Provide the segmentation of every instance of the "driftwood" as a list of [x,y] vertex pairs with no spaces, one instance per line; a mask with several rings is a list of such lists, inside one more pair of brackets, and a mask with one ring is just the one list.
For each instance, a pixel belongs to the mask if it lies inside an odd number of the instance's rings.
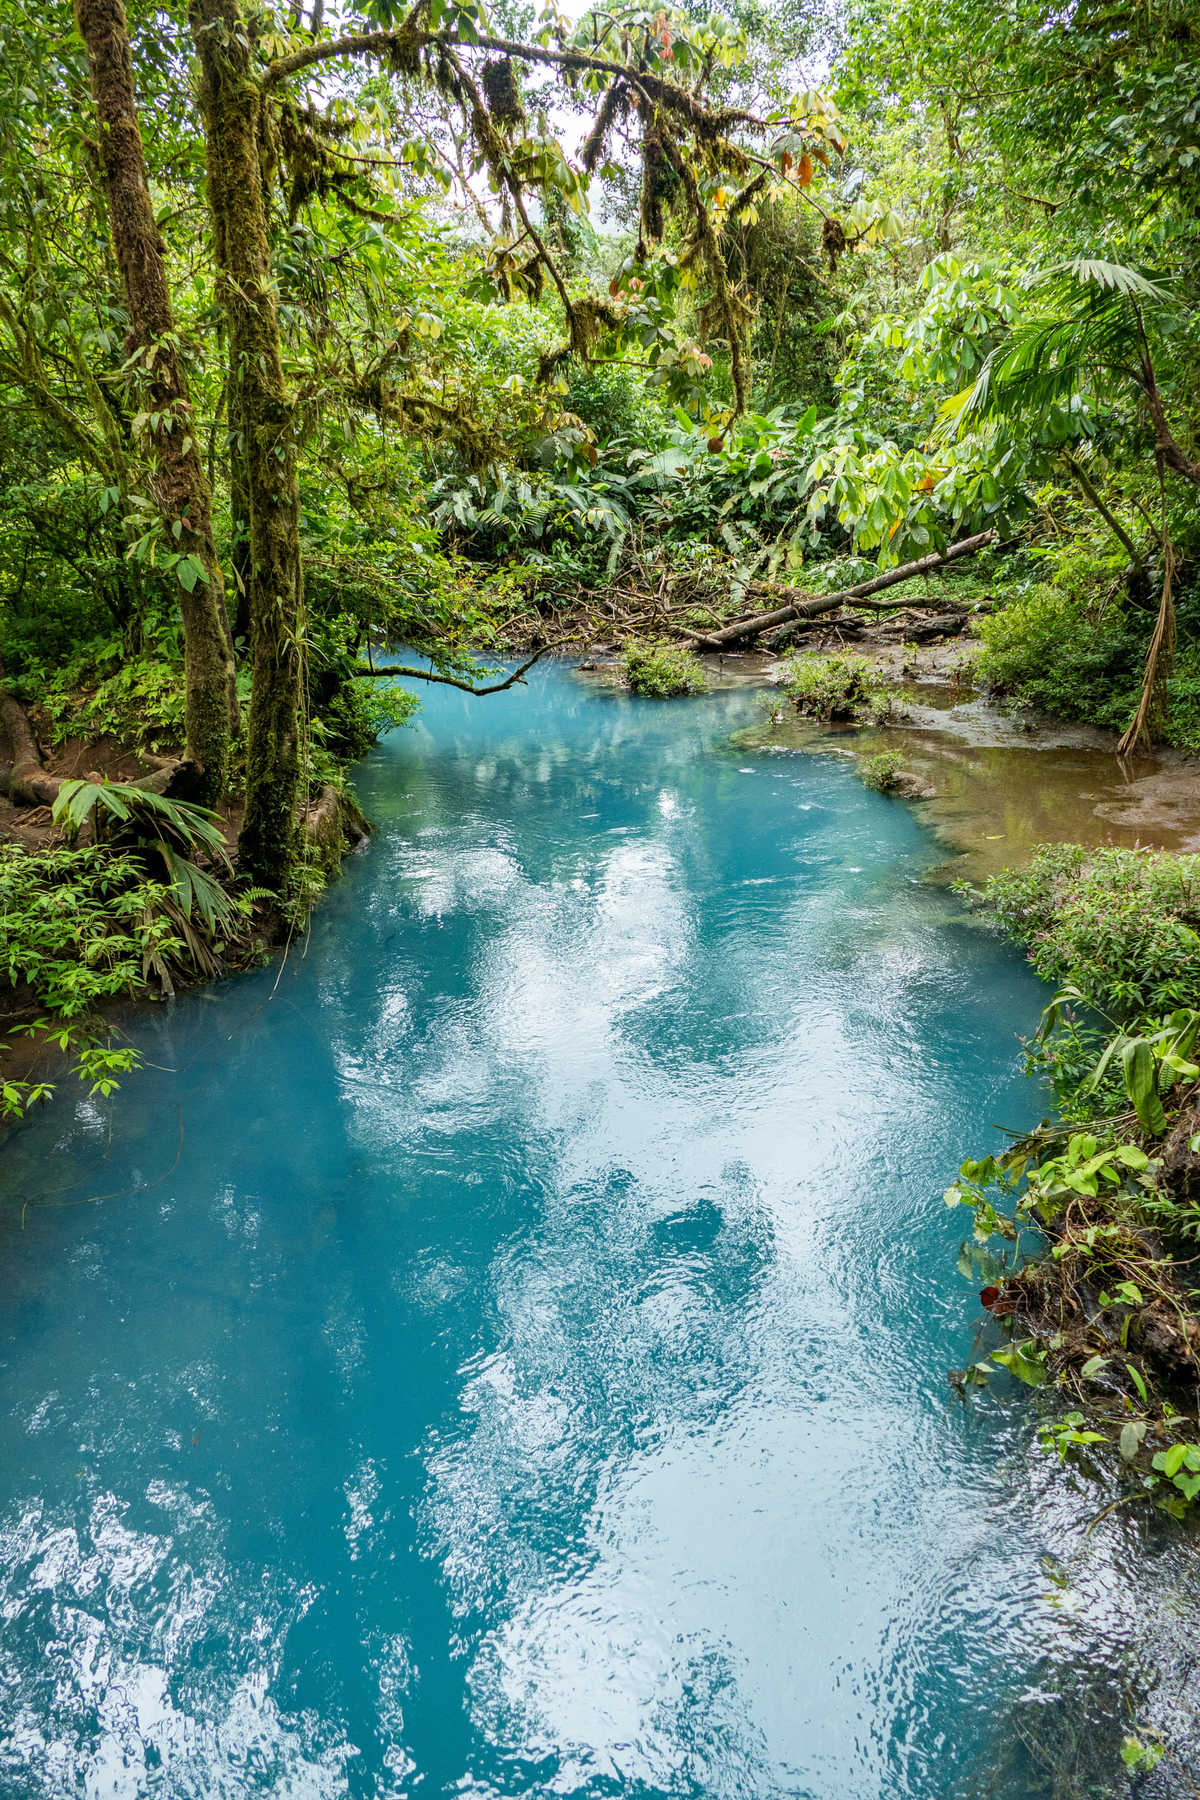
[[845,603],[861,604],[869,596],[920,574],[940,568],[992,544],[996,539],[996,532],[990,529],[949,546],[945,551],[935,552],[864,582],[828,595],[811,596],[798,589],[762,583],[751,584],[753,591],[769,592],[788,597],[785,604],[731,624],[709,634],[687,633],[700,650],[720,650],[731,644],[795,621],[816,618],[835,611]]

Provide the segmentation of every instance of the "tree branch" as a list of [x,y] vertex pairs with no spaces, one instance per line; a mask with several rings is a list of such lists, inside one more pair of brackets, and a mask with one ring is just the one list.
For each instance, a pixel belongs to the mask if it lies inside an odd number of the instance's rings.
[[[726,645],[799,619],[811,619],[833,611],[846,602],[856,603],[868,596],[919,574],[938,568],[975,552],[997,540],[995,529],[990,529],[951,545],[944,552],[935,552],[864,582],[832,594],[811,597],[793,588],[778,588],[773,591],[796,596],[792,601],[772,611],[739,621],[697,639],[700,648],[721,649]],[[772,591],[772,584],[751,584],[761,591]]]
[[480,687],[456,677],[407,666],[376,667],[358,665],[354,671],[356,676],[367,678],[405,678],[450,686],[476,696],[482,696],[503,691],[522,681],[526,672],[546,654],[569,641],[565,636],[547,644],[539,649],[502,682]]
[[448,32],[420,31],[407,27],[397,30],[347,34],[324,43],[313,44],[268,64],[263,75],[263,85],[268,88],[316,63],[344,56],[382,56],[399,49],[414,51],[439,43],[445,50],[478,49],[581,73],[598,73],[632,79],[660,104],[712,130],[723,132],[740,123],[765,130],[765,122],[752,113],[729,109],[715,112],[686,89],[646,70],[575,48],[559,49],[483,34],[469,45]]

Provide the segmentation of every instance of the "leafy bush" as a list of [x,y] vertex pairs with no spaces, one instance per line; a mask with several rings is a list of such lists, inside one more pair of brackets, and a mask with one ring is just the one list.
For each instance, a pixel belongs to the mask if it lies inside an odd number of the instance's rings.
[[899,777],[903,769],[903,759],[900,754],[892,752],[881,752],[858,763],[858,773],[865,786],[874,791],[882,793],[894,792],[899,785]]
[[[11,990],[30,989],[29,1006],[36,1016],[16,1031],[48,1030],[60,1047],[77,1053],[76,1073],[106,1094],[115,1083],[115,1076],[137,1065],[136,1051],[106,1048],[106,1035],[94,1025],[93,1010],[107,1000],[142,989],[153,975],[169,985],[169,970],[187,955],[166,908],[170,889],[149,879],[137,856],[97,846],[28,852],[11,843],[0,843],[0,978]],[[51,1091],[50,1083],[7,1080],[0,1087],[0,1112],[14,1116]]]
[[232,867],[216,815],[209,808],[163,797],[131,784],[74,780],[62,783],[53,805],[53,819],[73,836],[91,818],[97,842],[113,827],[139,849],[152,849],[161,859],[180,914],[179,927],[186,935],[194,908],[210,936],[225,938],[236,934],[244,917],[238,902],[188,853],[199,852],[229,875]]
[[822,656],[812,653],[789,656],[784,666],[784,690],[801,712],[825,721],[882,720],[895,711],[895,696],[885,685],[881,676],[865,658],[853,655]]
[[1086,721],[1116,732],[1125,728],[1137,704],[1147,625],[1117,601],[1100,611],[1079,594],[1055,585],[1037,585],[992,615],[980,620],[976,629],[984,645],[976,665],[977,682],[1021,704],[1062,718]]
[[[151,617],[141,621],[140,648],[134,653],[121,632],[85,641],[68,660],[52,668],[27,662],[16,684],[22,698],[40,709],[42,738],[57,746],[72,735],[89,739],[110,736],[131,747],[181,746],[185,735],[185,690],[181,631],[176,620]],[[248,698],[248,677],[242,685],[244,698]]]
[[[64,846],[31,853],[10,843],[0,843],[0,983],[9,985],[8,1010],[27,1015],[15,1031],[43,1033],[76,1056],[75,1073],[92,1084],[92,1091],[111,1092],[117,1076],[139,1065],[136,1051],[113,1049],[96,1009],[118,996],[147,990],[152,982],[169,994],[177,980],[217,974],[224,949],[245,939],[252,894],[232,895],[195,855],[229,873],[221,831],[207,810],[124,785],[63,782],[54,806],[55,818],[74,834],[91,818],[99,841],[84,847]],[[6,1080],[0,1089],[0,1113],[15,1115],[51,1091],[49,1083]],[[154,880],[146,866],[147,854],[161,857],[166,880]]]
[[707,685],[705,671],[693,653],[667,643],[630,643],[624,653],[624,671],[631,691],[642,697],[661,698],[705,692]]
[[1164,735],[1171,744],[1193,755],[1200,755],[1200,656],[1194,651],[1179,658],[1174,675],[1166,681],[1166,714]]
[[350,679],[341,682],[311,722],[315,746],[329,752],[335,760],[353,761],[364,758],[383,733],[406,724],[420,708],[416,694],[391,684]]
[[1074,988],[1085,1004],[1115,1019],[1157,1015],[1194,1004],[1200,989],[1200,857],[1143,849],[1054,844],[1038,847],[1026,869],[1009,869],[989,879],[981,890],[967,889],[1010,935],[1027,946],[1032,963],[1045,979]]

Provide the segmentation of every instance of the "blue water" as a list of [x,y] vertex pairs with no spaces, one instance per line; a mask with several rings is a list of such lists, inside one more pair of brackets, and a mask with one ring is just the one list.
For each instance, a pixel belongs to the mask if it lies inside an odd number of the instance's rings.
[[937,855],[911,811],[863,789],[840,758],[751,752],[729,743],[755,706],[742,692],[664,705],[617,697],[560,668],[485,702],[434,689],[416,726],[388,738],[358,783],[378,831],[284,963],[185,998],[136,1026],[152,1066],[106,1105],[66,1091],[0,1152],[0,1793],[7,1799],[605,1796],[844,1800],[1043,1794],[1037,1755],[1007,1756],[1013,1707],[1049,1717],[1064,1692],[1112,1729],[1141,1614],[1120,1512],[1079,1547],[1096,1494],[1057,1475],[1034,1449],[1027,1399],[1005,1393],[964,1412],[944,1374],[969,1356],[977,1303],[953,1265],[962,1228],[939,1197],[961,1156],[1037,1115],[1017,1045],[1044,996],[1015,953],[964,924],[922,875]]

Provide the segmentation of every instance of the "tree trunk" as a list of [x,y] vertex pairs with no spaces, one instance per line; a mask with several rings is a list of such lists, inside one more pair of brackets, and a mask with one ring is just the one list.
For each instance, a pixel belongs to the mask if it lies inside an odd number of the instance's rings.
[[304,659],[303,602],[293,410],[285,385],[277,311],[271,274],[268,222],[259,149],[263,96],[252,66],[248,35],[235,0],[190,0],[189,17],[201,67],[200,102],[206,130],[208,200],[214,224],[220,298],[228,318],[235,398],[230,425],[241,429],[251,541],[250,624],[253,682],[248,734],[246,814],[239,841],[240,862],[255,878],[284,898],[295,876],[301,791]]
[[193,414],[178,348],[161,242],[154,216],[134,98],[130,46],[123,0],[76,0],[76,21],[86,47],[99,126],[99,158],[107,194],[111,233],[130,319],[128,351],[143,351],[145,412],[160,415],[151,435],[155,468],[152,491],[180,555],[192,560],[186,568],[193,585],[179,584],[185,644],[187,754],[198,770],[197,797],[210,803],[220,798],[227,784],[231,738],[238,722],[233,649],[225,607],[223,580],[214,545],[210,494],[195,440]]
[[[836,610],[844,603],[861,599],[925,572],[939,568],[982,549],[996,540],[996,531],[989,529],[871,579],[835,593],[813,597],[793,588],[779,588],[777,592],[795,595],[794,599],[775,610],[744,619],[707,634],[688,632],[700,649],[717,649],[798,619],[815,618]],[[774,584],[750,584],[759,591],[771,591]]]
[[234,604],[232,628],[234,639],[248,642],[250,635],[250,596],[253,564],[250,534],[250,507],[241,388],[232,354],[230,358],[226,406],[229,448],[230,531],[230,566],[234,590]]
[[4,666],[0,660],[0,791],[20,806],[51,805],[58,794],[58,778],[45,774],[40,748],[25,710],[8,692],[4,684]]

